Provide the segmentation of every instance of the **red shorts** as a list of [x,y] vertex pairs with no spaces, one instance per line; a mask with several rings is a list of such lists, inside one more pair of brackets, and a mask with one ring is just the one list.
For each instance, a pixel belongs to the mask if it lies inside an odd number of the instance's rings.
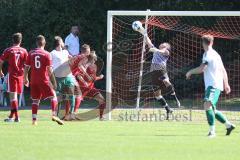
[[91,87],[80,87],[82,94],[83,99],[85,97],[90,98],[94,98],[97,94],[101,93],[99,92],[101,91],[93,86]]
[[7,84],[7,88],[8,92],[14,92],[20,94],[23,92],[23,76],[19,76],[19,77],[9,75],[8,78]]
[[31,89],[31,97],[33,100],[48,99],[46,98],[54,97],[56,95],[54,90],[53,89],[50,85],[45,83],[40,83],[42,84],[32,84],[30,85]]

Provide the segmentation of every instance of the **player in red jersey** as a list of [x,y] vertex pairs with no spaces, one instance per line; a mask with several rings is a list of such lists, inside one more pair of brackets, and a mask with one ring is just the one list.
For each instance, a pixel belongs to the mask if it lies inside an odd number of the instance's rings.
[[28,74],[28,73],[31,67],[31,76],[30,80],[31,80],[30,86],[31,90],[31,97],[33,101],[32,104],[32,123],[33,125],[37,125],[37,113],[39,106],[40,100],[49,98],[51,99],[52,119],[52,120],[57,122],[58,124],[63,125],[63,122],[56,116],[57,104],[57,99],[56,94],[54,90],[57,87],[55,78],[53,73],[52,64],[50,53],[45,50],[44,49],[46,43],[45,38],[44,36],[40,35],[36,38],[37,49],[31,50],[29,53],[24,72],[24,83],[27,87],[29,85]]
[[88,58],[91,52],[90,50],[90,46],[86,44],[85,44],[81,46],[81,54],[72,58],[69,60],[69,64],[71,68],[72,73],[74,74],[78,69],[78,68],[82,68],[84,71],[85,66],[88,62]]
[[[97,59],[97,55],[96,57],[95,51],[91,51],[90,55],[88,56],[88,60],[84,67],[84,68],[79,67],[75,69],[75,72],[73,73],[77,80],[78,80],[79,84],[82,94],[83,98],[85,97],[95,99],[99,104],[98,109],[99,107],[99,118],[100,120],[104,120],[103,116],[104,110],[106,105],[105,100],[100,91],[100,90],[95,88],[94,83],[94,82],[103,78],[104,76],[102,75],[98,76],[96,75],[97,69],[95,62]],[[75,108],[75,110],[76,112],[78,108]]]
[[[22,40],[22,34],[20,33],[14,33],[12,37],[13,42],[13,46],[6,49],[3,53],[0,58],[0,77],[3,77],[4,75],[2,71],[2,68],[4,61],[8,61],[8,74],[9,72],[8,81],[8,90],[10,98],[11,104],[11,111],[9,117],[4,121],[7,122],[20,122],[19,116],[18,113],[18,103],[17,94],[21,94],[23,90],[23,82],[24,64],[26,60],[28,55],[27,50],[21,47],[20,47]],[[14,117],[16,118],[14,120],[13,116]]]

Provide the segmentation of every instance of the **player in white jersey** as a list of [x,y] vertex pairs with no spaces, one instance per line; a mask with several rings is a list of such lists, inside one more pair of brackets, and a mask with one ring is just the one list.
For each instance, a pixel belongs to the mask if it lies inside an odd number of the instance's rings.
[[[55,49],[50,53],[52,57],[53,68],[54,74],[56,78],[57,84],[57,91],[59,100],[62,100],[66,106],[66,113],[65,117],[69,117],[70,115],[69,113],[72,113],[75,105],[74,86],[78,84],[77,83],[72,73],[68,62],[71,57],[68,51],[64,49],[64,44],[62,38],[58,36],[54,37]],[[69,101],[71,107],[70,112],[68,107]]]
[[171,99],[175,100],[178,107],[180,107],[180,103],[176,95],[174,88],[169,79],[167,72],[167,62],[170,55],[170,53],[171,47],[169,43],[161,43],[159,46],[159,48],[156,48],[152,43],[149,37],[145,34],[146,42],[148,46],[149,50],[149,52],[151,52],[154,54],[153,55],[150,72],[152,72],[152,83],[154,90],[154,95],[157,100],[165,107],[167,114],[167,119],[169,118],[169,114],[173,112],[173,111],[169,106],[166,101],[163,95],[170,95]]
[[198,67],[191,70],[187,72],[186,77],[188,79],[190,79],[191,75],[194,74],[199,74],[204,73],[205,92],[204,103],[204,107],[206,111],[207,120],[210,127],[210,129],[208,135],[210,137],[214,137],[215,135],[215,118],[220,122],[224,124],[225,124],[227,130],[226,135],[230,135],[235,126],[227,120],[227,119],[223,114],[223,113],[217,110],[216,107],[221,91],[225,90],[226,94],[229,94],[231,90],[228,82],[228,78],[227,73],[223,64],[222,60],[220,56],[212,47],[214,39],[213,36],[209,35],[204,35],[202,38],[202,44],[205,52],[204,52],[202,60],[202,64]]

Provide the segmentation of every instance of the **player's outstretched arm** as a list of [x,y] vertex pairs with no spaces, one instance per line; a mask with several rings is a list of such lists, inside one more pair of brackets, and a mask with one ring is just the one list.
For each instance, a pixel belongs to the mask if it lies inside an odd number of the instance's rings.
[[150,39],[147,34],[144,35],[146,42],[147,46],[150,48],[154,48],[154,45],[153,45],[151,40]]
[[149,48],[155,48],[153,44],[152,43],[152,42],[148,36],[147,31],[142,27],[141,29],[137,30],[139,33],[143,35],[145,40],[148,47]]
[[159,49],[155,47],[154,46],[152,42],[148,36],[146,33],[145,37],[146,39],[146,43],[148,47],[149,49],[150,47],[149,52],[154,52],[152,53],[157,52],[164,55],[169,55],[170,54],[168,50],[166,48],[160,49]]
[[28,75],[30,68],[30,66],[26,65],[25,64],[24,73],[24,85],[28,87],[29,85]]
[[53,71],[52,67],[49,66],[48,69],[48,71],[51,83],[52,83],[54,90],[58,89],[57,88],[57,85],[55,77]]
[[186,73],[186,79],[190,79],[191,75],[195,74],[199,74],[203,73],[205,69],[207,66],[207,64],[202,63],[200,66],[190,70]]

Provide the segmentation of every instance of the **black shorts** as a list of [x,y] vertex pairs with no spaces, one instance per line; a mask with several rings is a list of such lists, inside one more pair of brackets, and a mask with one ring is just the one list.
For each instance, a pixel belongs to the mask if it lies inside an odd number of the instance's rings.
[[169,77],[167,73],[167,72],[166,68],[165,70],[155,70],[151,72],[152,78],[152,87],[154,91],[161,90],[162,95],[166,94],[170,91],[168,91],[169,89],[170,88],[166,87],[163,81],[163,80],[168,79],[169,79]]
[[152,81],[155,81],[153,82],[166,79],[169,79],[168,72],[167,74],[167,70],[165,67],[160,70],[153,70],[151,74],[152,74]]

